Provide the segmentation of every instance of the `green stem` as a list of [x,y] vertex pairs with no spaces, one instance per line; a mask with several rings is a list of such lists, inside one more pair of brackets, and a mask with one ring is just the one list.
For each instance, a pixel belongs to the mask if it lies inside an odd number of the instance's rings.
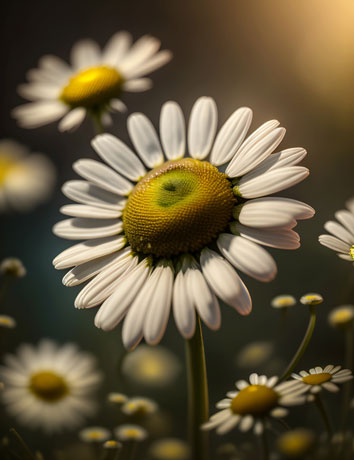
[[9,431],[11,434],[15,436],[22,448],[27,458],[31,460],[36,460],[36,458],[34,454],[31,451],[19,433],[13,428],[12,427]]
[[261,437],[262,441],[262,448],[263,456],[263,460],[268,460],[269,458],[269,446],[268,442],[267,431],[265,422],[263,422],[263,429]]
[[[348,381],[343,386],[343,396],[341,414],[341,430],[344,434],[345,427],[347,419],[350,402],[352,391],[352,381]],[[353,327],[351,324],[346,331],[346,340],[345,361],[345,365],[347,369],[353,369],[353,352],[354,342]]]
[[325,406],[320,396],[320,394],[316,394],[314,402],[315,402],[316,406],[317,407],[322,419],[327,431],[328,439],[330,442],[333,435],[333,431],[331,423]]
[[194,460],[207,460],[209,457],[209,437],[207,432],[201,430],[201,425],[207,421],[209,416],[208,386],[207,381],[205,355],[201,325],[199,316],[197,314],[196,319],[196,328],[194,336],[190,339],[186,341],[186,357],[188,388],[189,430],[192,453],[191,457]]
[[122,460],[134,460],[136,454],[137,448],[137,444],[139,444],[135,441],[128,441],[123,445],[122,454],[121,452],[122,458]]
[[95,134],[101,134],[104,132],[104,128],[102,122],[101,113],[95,114],[97,113],[91,115],[91,117],[93,122]]
[[296,367],[298,363],[301,359],[312,337],[316,321],[316,306],[310,306],[310,316],[308,326],[306,332],[302,341],[298,349],[290,363],[284,373],[280,379],[280,383],[281,382],[287,379],[291,374]]

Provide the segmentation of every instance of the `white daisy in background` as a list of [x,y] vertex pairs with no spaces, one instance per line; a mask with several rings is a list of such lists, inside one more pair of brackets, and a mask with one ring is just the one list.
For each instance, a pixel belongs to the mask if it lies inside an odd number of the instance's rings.
[[307,458],[306,455],[313,450],[316,442],[316,437],[314,432],[306,428],[295,428],[297,429],[290,430],[280,435],[277,440],[277,446],[279,451],[288,458]]
[[6,315],[0,315],[0,327],[9,328],[11,329],[16,327],[16,321],[13,317]]
[[106,164],[90,159],[78,160],[73,168],[85,181],[70,181],[63,186],[64,194],[80,204],[62,206],[62,213],[73,217],[55,224],[54,233],[64,238],[85,241],[66,250],[54,259],[54,266],[59,269],[75,266],[64,278],[64,284],[71,286],[93,278],[81,291],[75,302],[76,308],[90,308],[102,304],[95,318],[96,327],[111,331],[124,317],[123,341],[127,349],[135,347],[144,336],[148,344],[157,344],[163,336],[172,306],[177,327],[185,338],[191,338],[195,332],[196,310],[208,328],[219,329],[221,319],[217,297],[244,315],[251,312],[251,299],[247,289],[234,268],[260,281],[269,282],[275,277],[277,270],[275,261],[261,245],[285,249],[299,248],[299,235],[292,230],[297,220],[311,218],[315,211],[307,204],[291,199],[265,196],[297,184],[309,175],[308,169],[297,165],[307,153],[303,148],[293,148],[272,154],[284,137],[285,131],[276,120],[268,121],[246,138],[253,112],[247,108],[237,109],[224,124],[214,140],[217,128],[217,109],[213,98],[202,97],[194,103],[189,121],[187,144],[190,157],[186,157],[185,123],[181,108],[174,102],[167,102],[162,108],[160,120],[160,140],[149,119],[139,112],[128,118],[128,131],[138,156],[120,140],[109,134],[97,135],[91,144]]
[[157,346],[153,348],[145,345],[140,345],[137,349],[125,355],[121,369],[123,375],[131,381],[137,384],[153,387],[157,387],[166,386],[175,381],[181,370],[181,365],[177,356],[167,348],[161,346]]
[[4,259],[0,262],[0,274],[12,276],[16,278],[21,278],[27,275],[27,271],[22,262],[20,259],[13,257],[9,257]]
[[77,426],[83,422],[87,416],[92,415],[95,410],[95,405],[92,399],[92,393],[101,380],[101,374],[97,371],[94,358],[90,355],[79,351],[75,345],[71,344],[60,346],[49,340],[42,340],[37,347],[26,344],[20,345],[17,355],[5,355],[5,366],[0,366],[0,376],[6,386],[2,394],[2,398],[9,413],[22,423],[32,428],[41,428],[48,433]]
[[107,398],[109,402],[117,405],[121,405],[127,402],[128,401],[128,397],[122,393],[112,392],[108,394]]
[[319,242],[323,245],[335,251],[340,258],[349,261],[353,262],[354,258],[354,198],[352,198],[346,202],[347,209],[336,211],[335,216],[338,222],[334,221],[329,221],[325,223],[324,227],[331,235],[325,234],[319,236]]
[[280,295],[273,298],[271,302],[271,306],[274,308],[279,309],[286,309],[295,305],[296,305],[296,300],[293,296],[286,294],[282,295]]
[[348,369],[341,369],[341,366],[328,365],[324,368],[318,366],[307,371],[300,371],[299,374],[293,373],[292,377],[301,384],[303,388],[314,394],[320,392],[323,388],[331,392],[335,392],[339,391],[338,384],[347,382],[353,378],[352,371]]
[[41,202],[47,200],[54,186],[56,173],[53,164],[48,158],[41,154],[35,153],[30,154],[29,150],[24,146],[12,140],[5,139],[0,141],[0,212],[10,209],[17,211],[28,211],[32,209]]
[[138,425],[130,424],[123,424],[125,425],[121,425],[114,430],[115,435],[118,440],[122,442],[127,441],[136,441],[140,442],[144,440],[148,437],[148,434],[146,430],[142,427]]
[[73,47],[71,53],[71,66],[56,56],[49,55],[43,56],[39,61],[39,67],[28,72],[27,76],[29,83],[20,85],[18,89],[19,95],[33,102],[17,107],[13,110],[13,114],[22,128],[35,128],[63,118],[58,126],[61,131],[70,130],[80,126],[87,113],[105,124],[110,124],[109,111],[125,111],[125,106],[121,100],[123,92],[138,92],[145,91],[151,88],[153,82],[148,78],[141,78],[164,65],[171,59],[172,55],[168,50],[159,51],[160,43],[158,39],[147,35],[142,37],[132,45],[132,36],[128,32],[122,31],[112,36],[102,51],[94,41],[88,39],[77,42]]
[[102,443],[107,440],[111,437],[111,433],[108,429],[101,427],[93,426],[95,427],[88,427],[81,430],[80,429],[79,436],[80,440],[84,442],[95,443]]
[[349,328],[353,326],[354,318],[354,305],[342,305],[337,307],[330,312],[328,316],[328,321],[330,325],[336,328],[343,329]]
[[190,457],[190,450],[188,445],[185,441],[175,438],[164,438],[153,442],[149,449],[149,454],[153,459],[158,460],[188,460]]
[[320,294],[316,293],[310,293],[303,295],[300,299],[300,303],[304,304],[302,305],[314,306],[322,303],[324,299],[323,298]]
[[158,404],[151,399],[143,397],[134,397],[127,400],[123,405],[121,409],[124,414],[129,415],[146,415],[154,413],[158,411]]
[[254,373],[249,376],[249,383],[244,380],[237,381],[235,384],[238,391],[234,391],[228,392],[226,398],[217,403],[216,407],[222,410],[211,416],[209,421],[202,425],[203,429],[208,430],[216,428],[216,432],[221,435],[227,433],[237,425],[242,432],[247,431],[253,427],[256,434],[262,433],[265,419],[270,417],[281,418],[288,414],[288,410],[281,406],[291,406],[305,403],[305,397],[301,395],[306,391],[299,382],[287,381],[276,385],[278,381],[278,377],[272,377],[268,379],[265,375],[258,375]]
[[122,444],[118,441],[112,440],[108,440],[104,442],[103,447],[105,449],[120,449],[122,448]]
[[263,341],[258,341],[254,342],[251,342],[244,346],[238,353],[236,358],[236,362],[239,367],[250,368],[254,368],[259,366],[263,364],[271,357],[274,350],[274,346],[271,342]]

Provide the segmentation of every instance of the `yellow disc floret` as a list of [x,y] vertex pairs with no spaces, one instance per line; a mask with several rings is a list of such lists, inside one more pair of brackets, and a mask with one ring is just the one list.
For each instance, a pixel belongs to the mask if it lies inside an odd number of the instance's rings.
[[352,246],[351,247],[349,253],[352,259],[354,260],[354,245]]
[[277,404],[279,397],[278,393],[271,388],[264,385],[250,385],[243,389],[232,399],[231,406],[232,412],[238,415],[244,415],[248,414],[258,416],[264,415],[271,411]]
[[63,88],[60,99],[71,107],[77,107],[82,106],[88,108],[94,108],[99,107],[108,103],[110,99],[119,97],[123,80],[121,75],[115,69],[105,66],[101,66],[97,67],[91,68],[82,71],[71,77],[67,85]]
[[332,379],[332,374],[328,373],[320,373],[318,374],[311,374],[302,378],[302,380],[306,383],[310,385],[319,385]]
[[30,380],[29,388],[35,396],[47,402],[56,402],[61,399],[68,394],[69,390],[67,384],[63,378],[53,372],[49,371],[40,371],[40,372],[33,374]]
[[165,257],[176,255],[185,252],[191,252],[200,250],[221,232],[225,229],[232,215],[232,210],[235,203],[230,183],[225,174],[220,173],[214,166],[207,162],[187,158],[180,160],[167,162],[149,173],[139,182],[129,197],[123,216],[124,229],[129,243],[135,251]]

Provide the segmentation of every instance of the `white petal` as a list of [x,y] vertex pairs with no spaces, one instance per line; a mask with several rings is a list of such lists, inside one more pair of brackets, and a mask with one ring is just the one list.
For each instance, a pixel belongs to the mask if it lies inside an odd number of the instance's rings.
[[72,70],[66,62],[56,56],[52,55],[45,55],[40,58],[39,63],[39,70],[46,73],[47,76],[51,75],[56,81],[62,81],[63,77],[65,79],[69,77],[72,72]]
[[216,430],[217,434],[222,435],[232,430],[238,423],[240,419],[240,417],[235,415],[232,415],[229,419],[222,423]]
[[60,132],[70,131],[75,130],[83,121],[86,115],[86,110],[83,108],[79,107],[70,111],[60,122],[58,127]]
[[22,84],[17,87],[17,91],[21,97],[32,101],[41,100],[50,100],[57,99],[60,93],[60,85],[53,83],[31,83],[27,84]]
[[62,269],[81,264],[100,257],[110,254],[123,248],[126,243],[125,237],[121,236],[112,236],[114,237],[99,238],[95,240],[89,240],[75,245],[63,251],[53,260],[53,264],[56,269]]
[[252,373],[251,375],[250,373],[249,380],[252,385],[257,385],[258,383],[258,374],[256,373]]
[[348,231],[354,236],[354,215],[350,212],[346,210],[340,210],[335,213],[335,216],[341,224],[345,226]]
[[123,231],[123,226],[122,221],[114,219],[101,220],[78,218],[71,219],[67,219],[59,222],[53,226],[53,233],[59,237],[71,240],[88,239],[93,239],[116,235]]
[[252,302],[248,291],[246,287],[231,265],[222,257],[215,252],[207,248],[202,250],[200,258],[200,262],[203,273],[207,281],[217,296],[227,304],[234,307],[240,314],[245,315],[250,314],[252,307]]
[[352,255],[346,254],[337,254],[338,257],[344,260],[352,262],[353,260],[354,259],[350,256]]
[[137,79],[129,80],[123,83],[123,90],[129,92],[143,92],[148,90],[151,89],[152,85],[152,80],[148,78],[139,78]]
[[240,423],[240,428],[239,426],[240,431],[245,432],[249,430],[252,426],[254,421],[253,417],[250,415],[245,415],[247,416],[243,416]]
[[157,288],[154,292],[151,303],[147,312],[144,324],[144,336],[147,343],[151,345],[156,345],[161,339],[165,331],[170,313],[173,284],[173,279],[174,277],[172,268],[167,264],[165,264],[160,267],[158,265],[155,270],[161,269],[157,286]]
[[150,269],[148,259],[144,259],[137,267],[130,272],[122,279],[118,289],[103,303],[95,317],[95,323],[96,327],[106,330],[111,330],[118,324],[125,314],[134,299],[144,284],[150,272]]
[[160,119],[160,135],[163,148],[167,158],[171,160],[184,157],[185,152],[185,125],[183,113],[179,105],[173,101],[169,101],[164,104],[161,110]]
[[182,270],[180,270],[177,275],[174,282],[173,299],[173,312],[176,325],[181,334],[184,338],[189,339],[194,335],[196,322],[196,317],[193,303],[193,299],[189,292],[188,293],[187,281]]
[[102,62],[115,66],[119,65],[119,62],[127,53],[131,44],[132,40],[131,34],[125,31],[120,31],[112,36],[107,43],[103,51]]
[[216,138],[210,157],[210,162],[216,166],[222,165],[230,160],[234,155],[242,143],[246,135],[252,120],[252,110],[246,107],[243,107],[238,109],[229,117],[220,130]]
[[337,252],[345,254],[349,254],[350,249],[351,247],[352,246],[331,235],[320,235],[318,239],[321,244]]
[[276,276],[277,268],[274,260],[267,251],[256,244],[240,236],[235,236],[228,234],[221,234],[217,240],[217,244],[221,252],[234,266],[250,276],[260,281],[267,282],[272,280]]
[[126,78],[131,78],[131,74],[134,70],[151,57],[157,52],[161,45],[160,41],[156,38],[148,35],[144,35],[136,41],[129,51],[120,62],[119,67],[122,72]]
[[127,110],[127,106],[119,99],[111,99],[109,103],[109,105],[112,111],[115,111],[121,113],[125,113]]
[[236,223],[231,223],[230,228],[234,234],[239,235],[252,241],[259,244],[271,247],[282,249],[290,250],[294,250],[300,247],[300,239],[297,233],[290,229],[284,229],[280,228],[276,229],[261,229],[250,227],[245,226],[241,224]]
[[73,169],[82,177],[105,190],[120,195],[127,195],[132,190],[133,186],[130,182],[115,172],[107,166],[97,161],[89,159],[80,159],[73,164]]
[[339,391],[339,387],[333,383],[331,382],[324,382],[322,385],[325,389],[331,392],[337,392]]
[[336,237],[349,244],[352,245],[354,244],[354,236],[347,230],[341,225],[336,222],[332,221],[329,221],[325,223],[324,228],[330,233]]
[[188,148],[191,156],[196,159],[202,160],[207,156],[211,148],[217,128],[217,108],[215,102],[212,98],[202,97],[197,100],[192,108],[188,128]]
[[66,113],[68,112],[69,108],[64,104],[58,101],[40,101],[22,105],[17,107],[12,110],[12,115],[17,121],[19,125],[24,128],[36,128],[57,120]]
[[171,60],[173,56],[171,51],[167,50],[164,50],[159,52],[150,58],[145,60],[143,63],[133,69],[128,71],[124,71],[124,76],[130,79],[136,79],[152,72],[163,66]]
[[96,136],[92,141],[91,145],[102,159],[117,171],[132,181],[137,181],[146,174],[146,169],[136,155],[119,139],[110,134],[104,134]]
[[298,166],[291,166],[270,171],[250,179],[247,174],[241,178],[234,190],[239,192],[243,198],[255,198],[275,193],[290,187],[304,180],[309,174],[309,170],[306,168]]
[[285,135],[286,130],[283,128],[277,128],[265,135],[261,134],[259,138],[255,138],[252,142],[248,142],[246,146],[241,146],[239,150],[235,155],[229,164],[226,170],[226,174],[230,177],[237,177],[245,175],[263,161],[275,150],[282,140]]
[[76,204],[71,205],[65,205],[60,208],[60,212],[65,215],[76,217],[90,218],[107,219],[112,219],[120,217],[123,213],[120,211],[103,209],[98,207]]
[[149,168],[153,168],[163,163],[164,160],[162,151],[157,134],[150,120],[144,115],[140,113],[136,113],[129,116],[127,125],[129,134],[135,148],[143,161]]
[[209,430],[214,428],[232,416],[229,409],[225,409],[211,416],[209,421],[203,424],[201,427],[202,430]]
[[100,50],[97,44],[93,41],[89,39],[84,39],[75,43],[71,51],[71,61],[74,68],[78,70],[83,68],[97,65],[100,61]]
[[126,202],[126,199],[117,195],[102,189],[88,182],[80,180],[73,180],[65,183],[62,189],[63,194],[67,197],[79,203],[85,204],[90,206],[99,207],[103,209],[119,211],[123,210]]

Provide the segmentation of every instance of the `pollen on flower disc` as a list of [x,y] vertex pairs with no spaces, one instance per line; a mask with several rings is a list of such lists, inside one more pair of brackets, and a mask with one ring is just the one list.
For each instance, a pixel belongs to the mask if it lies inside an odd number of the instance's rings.
[[180,160],[170,161],[151,171],[140,181],[130,195],[123,214],[124,231],[130,244],[135,251],[164,257],[176,255],[180,253],[197,251],[201,249],[225,229],[232,216],[232,210],[235,204],[235,200],[230,183],[225,174],[221,173],[214,166],[207,162],[188,158]]

